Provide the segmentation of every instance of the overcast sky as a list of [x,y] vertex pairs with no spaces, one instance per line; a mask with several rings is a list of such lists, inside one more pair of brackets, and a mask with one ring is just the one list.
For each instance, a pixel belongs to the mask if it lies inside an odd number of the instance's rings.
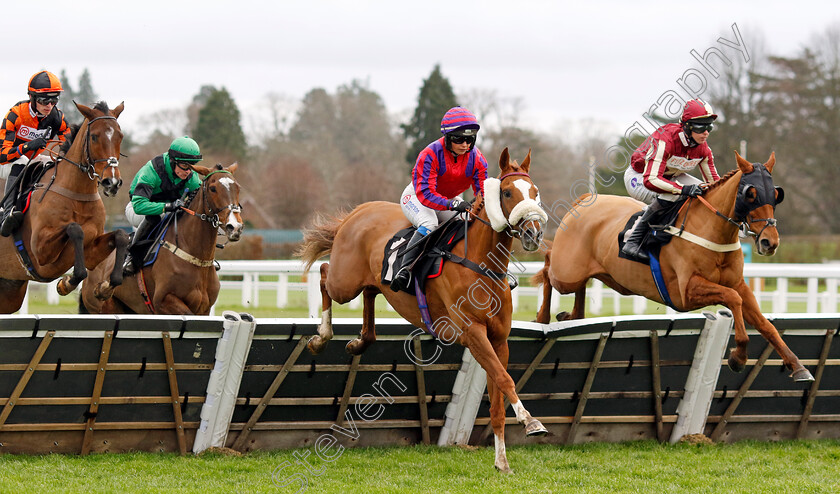
[[771,1],[752,2],[710,1],[565,1],[499,0],[481,1],[263,1],[160,1],[42,0],[36,3],[17,1],[4,6],[7,29],[7,53],[0,81],[0,103],[9,106],[25,97],[27,79],[38,70],[66,71],[74,83],[85,67],[90,70],[95,91],[112,106],[124,99],[127,108],[120,119],[125,130],[142,134],[138,118],[162,109],[185,107],[204,83],[228,88],[246,118],[272,91],[298,100],[316,86],[334,92],[338,86],[360,78],[382,97],[391,114],[407,114],[414,108],[420,85],[438,62],[458,94],[476,89],[494,89],[501,98],[523,98],[524,108],[520,121],[525,126],[557,133],[582,118],[603,122],[616,134],[631,126],[666,90],[681,90],[676,80],[697,63],[689,54],[692,49],[702,54],[713,45],[732,58],[742,54],[716,41],[721,36],[735,42],[734,23],[747,44],[761,33],[771,54],[794,55],[817,34],[840,24],[840,4],[836,0],[811,2]]

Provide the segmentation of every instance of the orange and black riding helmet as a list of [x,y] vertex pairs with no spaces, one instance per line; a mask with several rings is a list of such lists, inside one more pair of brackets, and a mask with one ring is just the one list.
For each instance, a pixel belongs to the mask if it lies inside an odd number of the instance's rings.
[[28,85],[28,93],[32,98],[39,97],[57,97],[63,90],[61,83],[58,77],[48,71],[40,71],[32,76]]

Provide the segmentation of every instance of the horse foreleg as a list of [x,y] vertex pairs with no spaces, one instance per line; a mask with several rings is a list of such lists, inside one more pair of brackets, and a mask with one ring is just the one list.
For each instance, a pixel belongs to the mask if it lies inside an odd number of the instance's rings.
[[363,290],[363,322],[359,338],[354,339],[348,342],[346,346],[347,352],[353,355],[359,355],[365,351],[367,347],[376,340],[375,327],[375,298],[380,292],[377,288],[368,287]]
[[747,284],[742,281],[736,288],[743,302],[743,314],[746,321],[758,330],[761,335],[771,344],[782,358],[785,366],[792,371],[791,376],[796,382],[809,382],[814,381],[814,377],[801,363],[798,358],[789,348],[784,342],[777,330],[762,314],[753,293]]
[[172,293],[167,293],[161,300],[157,300],[153,303],[157,313],[161,314],[184,315],[193,315],[194,313],[186,303],[180,298]]
[[[506,333],[492,345],[488,337],[489,328],[477,323],[473,323],[467,329],[462,337],[462,343],[467,346],[475,359],[480,364],[487,374],[488,380],[492,380],[504,397],[508,399],[515,413],[518,422],[525,426],[526,435],[530,436],[547,434],[547,430],[540,421],[532,417],[521,403],[515,390],[515,384],[506,370],[506,366],[509,351],[507,346]],[[503,358],[505,364],[501,363]]]
[[487,387],[490,404],[490,411],[491,423],[494,433],[494,438],[495,458],[494,465],[496,469],[504,473],[512,473],[506,455],[505,439],[504,434],[505,421],[504,398],[500,391],[493,381],[488,376],[487,383]]
[[733,315],[736,347],[731,350],[728,362],[729,367],[736,372],[743,372],[747,359],[747,345],[749,340],[745,327],[742,306],[742,298],[736,290],[713,283],[696,274],[689,279],[686,286],[684,307],[702,307],[712,305],[721,304],[729,308]]
[[127,233],[122,230],[115,230],[95,238],[92,244],[85,253],[85,265],[90,269],[94,269],[109,256],[112,251],[115,253],[114,264],[109,277],[108,283],[113,287],[121,285],[123,281],[122,269],[125,259],[129,242],[129,237]]
[[332,301],[326,289],[326,283],[329,270],[329,263],[323,263],[320,268],[320,289],[322,297],[321,322],[317,330],[318,334],[312,337],[306,346],[313,355],[321,352],[329,340],[333,338],[332,317],[331,311]]
[[85,264],[84,239],[84,232],[82,228],[79,224],[74,222],[67,225],[65,232],[74,248],[74,265],[72,275],[64,275],[55,288],[60,295],[64,296],[75,290],[79,283],[87,277],[88,273]]

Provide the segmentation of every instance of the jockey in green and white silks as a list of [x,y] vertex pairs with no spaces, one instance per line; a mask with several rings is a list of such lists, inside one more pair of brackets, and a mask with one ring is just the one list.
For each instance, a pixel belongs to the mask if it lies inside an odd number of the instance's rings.
[[167,152],[157,156],[145,164],[134,178],[129,190],[131,200],[125,208],[126,218],[136,230],[130,246],[124,269],[126,275],[133,274],[135,253],[131,251],[138,240],[145,238],[165,212],[174,211],[183,206],[181,198],[187,190],[195,192],[201,185],[201,178],[190,167],[203,159],[198,145],[192,138],[185,136],[174,139]]

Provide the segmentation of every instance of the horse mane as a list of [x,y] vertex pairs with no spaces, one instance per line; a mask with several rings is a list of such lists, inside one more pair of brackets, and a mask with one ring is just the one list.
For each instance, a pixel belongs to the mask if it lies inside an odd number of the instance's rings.
[[[70,130],[70,134],[67,139],[63,142],[59,148],[60,154],[65,154],[69,150],[82,124],[73,124],[69,126]],[[93,109],[100,111],[105,115],[109,115],[111,111],[106,101],[99,101],[94,104]]]
[[723,183],[736,174],[739,170],[738,168],[727,173],[723,176],[716,182],[710,185],[706,188],[706,192],[710,191],[723,185]]
[[105,101],[99,101],[94,104],[93,109],[97,110],[102,112],[103,114],[108,115],[110,114],[110,109],[108,105]]
[[60,146],[59,150],[62,155],[66,153],[70,148],[75,138],[76,137],[81,126],[81,124],[71,124],[70,127],[70,134],[64,142]]

